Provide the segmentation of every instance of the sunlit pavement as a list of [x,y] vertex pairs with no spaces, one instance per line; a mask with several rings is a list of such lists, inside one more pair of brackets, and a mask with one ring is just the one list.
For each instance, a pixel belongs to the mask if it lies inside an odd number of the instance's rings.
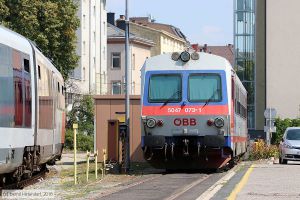
[[300,162],[290,162],[286,165],[276,164],[255,164],[252,166],[253,170],[247,169],[251,171],[248,179],[239,181],[239,185],[243,185],[240,190],[237,194],[236,199],[245,200],[249,199],[253,200],[270,199],[300,199]]

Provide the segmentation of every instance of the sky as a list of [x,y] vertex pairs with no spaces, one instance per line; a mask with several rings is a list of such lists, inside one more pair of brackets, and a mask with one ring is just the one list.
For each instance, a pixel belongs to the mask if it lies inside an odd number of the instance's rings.
[[[151,15],[158,23],[170,24],[181,29],[191,43],[214,45],[225,45],[233,43],[233,0],[160,0],[129,0],[129,17],[138,17]],[[125,0],[107,0],[107,12],[112,12],[116,13],[116,20],[120,15],[125,13]]]

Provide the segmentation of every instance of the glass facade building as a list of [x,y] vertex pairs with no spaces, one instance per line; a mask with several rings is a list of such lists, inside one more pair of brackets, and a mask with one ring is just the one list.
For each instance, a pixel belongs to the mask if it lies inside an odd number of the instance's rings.
[[255,120],[255,110],[256,112],[255,103],[255,97],[256,99],[255,90],[255,82],[256,78],[255,71],[255,16],[256,0],[234,0],[234,36],[235,58],[235,65],[234,67],[238,75],[245,87],[248,92],[248,97],[247,101],[248,107],[248,129],[256,129]]

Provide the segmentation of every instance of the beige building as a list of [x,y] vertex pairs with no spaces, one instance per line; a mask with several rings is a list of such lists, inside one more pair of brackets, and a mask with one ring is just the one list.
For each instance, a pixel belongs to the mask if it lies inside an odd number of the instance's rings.
[[103,94],[107,93],[106,82],[107,75],[106,56],[107,47],[106,40],[107,42],[106,31],[107,16],[106,9],[106,0],[74,0],[78,6],[78,10],[77,14],[80,21],[80,26],[76,32],[77,36],[77,53],[80,58],[77,66],[70,75],[70,81],[69,79],[70,89],[68,92],[68,98],[72,99],[72,93],[83,94]]
[[[298,88],[300,87],[300,77],[299,79],[300,69],[299,65],[300,61],[300,42],[297,38],[300,34],[300,14],[299,10],[300,4],[300,0],[291,0],[287,1],[283,0],[260,0],[257,5],[257,44],[256,63],[258,68],[257,73],[260,73],[259,79],[261,86],[264,80],[265,82],[265,88],[257,86],[266,93],[265,102],[266,107],[272,107],[276,109],[279,117],[284,118],[295,118],[300,117],[300,92]],[[261,98],[265,98],[262,94]],[[262,77],[263,74],[266,77]]]
[[130,18],[130,32],[138,36],[152,40],[156,44],[151,50],[151,56],[159,55],[165,53],[169,52],[182,51],[189,46],[188,42],[184,34],[177,28],[171,25],[156,23],[151,18],[147,17],[136,17],[134,18]]
[[[108,23],[107,34],[108,34],[107,45],[107,53],[108,57],[107,62],[107,76],[108,90],[108,94],[124,94],[125,84],[125,32],[121,29],[117,27],[112,24]],[[136,35],[130,34],[130,48],[131,60],[130,60],[132,68],[131,73],[131,90],[130,94],[135,95],[140,94],[141,90],[141,77],[140,70],[144,63],[147,58],[151,56],[151,49],[155,44],[150,40],[135,36]]]

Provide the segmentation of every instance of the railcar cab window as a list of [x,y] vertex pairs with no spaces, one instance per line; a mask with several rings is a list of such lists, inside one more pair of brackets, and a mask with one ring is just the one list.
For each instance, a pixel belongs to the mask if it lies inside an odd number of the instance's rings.
[[180,74],[160,74],[158,75],[153,75],[150,77],[149,84],[148,97],[148,101],[151,103],[156,103],[175,102],[180,102],[182,98],[181,96],[182,94],[182,78]]
[[222,99],[222,92],[221,79],[220,75],[216,74],[192,74],[189,76],[188,85],[188,98],[190,102],[204,102],[208,101],[213,102],[220,102]]

